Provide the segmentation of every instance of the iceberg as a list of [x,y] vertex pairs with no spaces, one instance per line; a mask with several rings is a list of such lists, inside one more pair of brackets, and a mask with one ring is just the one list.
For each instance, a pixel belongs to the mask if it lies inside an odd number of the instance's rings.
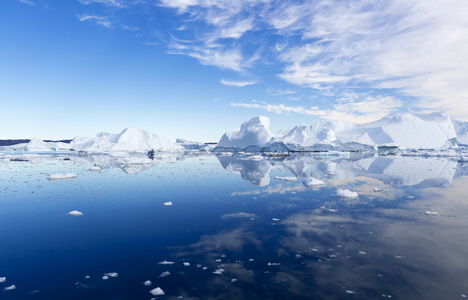
[[71,148],[76,151],[85,151],[91,153],[95,153],[119,151],[146,152],[150,149],[152,149],[159,151],[183,151],[183,147],[172,142],[167,139],[140,129],[134,128],[127,128],[118,134],[113,134],[104,132],[98,133],[96,137],[75,137],[70,144]]
[[404,149],[444,149],[457,147],[459,142],[468,144],[468,123],[456,121],[452,122],[449,116],[442,113],[419,114],[395,113],[386,116],[379,120],[363,124],[356,124],[348,122],[319,120],[311,123],[300,125],[288,130],[283,130],[275,134],[269,130],[270,120],[265,116],[256,117],[242,124],[241,128],[224,134],[213,151],[218,152],[260,152],[328,152],[332,151],[349,152],[376,152],[379,148]]

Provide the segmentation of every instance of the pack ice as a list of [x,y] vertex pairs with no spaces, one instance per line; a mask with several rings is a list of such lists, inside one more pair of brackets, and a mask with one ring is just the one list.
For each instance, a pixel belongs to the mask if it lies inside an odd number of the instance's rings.
[[266,117],[256,117],[242,124],[240,128],[226,133],[222,137],[214,151],[243,151],[248,152],[263,151],[268,152],[291,151],[374,151],[381,147],[397,147],[401,149],[443,149],[451,147],[456,147],[458,143],[457,132],[462,135],[463,141],[468,137],[468,123],[457,122],[457,131],[449,116],[442,113],[433,113],[429,114],[390,114],[379,120],[364,124],[358,124],[340,121],[329,121],[323,120],[315,121],[308,125],[303,124],[288,130],[283,130],[275,134],[271,133],[269,129],[270,120]]

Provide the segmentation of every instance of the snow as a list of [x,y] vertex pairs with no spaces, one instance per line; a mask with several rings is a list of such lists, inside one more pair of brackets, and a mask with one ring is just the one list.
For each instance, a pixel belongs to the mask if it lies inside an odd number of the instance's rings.
[[336,194],[338,198],[354,198],[358,197],[358,193],[351,191],[347,189],[344,190],[340,189],[339,189]]
[[159,287],[156,288],[151,290],[150,289],[150,293],[155,296],[160,296],[165,295],[165,292]]
[[374,152],[379,147],[388,147],[404,149],[444,149],[457,146],[457,142],[468,144],[468,123],[452,121],[449,116],[442,113],[420,114],[410,114],[395,113],[386,116],[379,120],[364,124],[356,124],[348,122],[319,120],[308,124],[302,124],[288,130],[283,130],[274,135],[269,129],[270,120],[266,117],[256,117],[242,124],[240,129],[228,132],[223,135],[214,151],[220,152],[225,151],[244,151],[248,148],[250,153],[254,150],[269,152],[302,151],[345,151]]
[[71,212],[67,213],[67,215],[74,216],[81,216],[84,214],[81,212],[76,210],[72,210],[74,211],[69,211]]
[[69,173],[63,174],[58,173],[56,174],[50,175],[46,178],[49,180],[55,180],[68,179],[72,179],[77,177],[77,175],[73,173]]
[[311,177],[303,181],[303,185],[307,187],[320,185],[324,185],[325,183],[324,181],[317,179],[313,177]]
[[119,151],[125,151],[146,152],[153,148],[156,151],[180,151],[184,149],[183,147],[172,142],[167,139],[155,134],[150,133],[144,130],[135,128],[127,128],[118,134],[113,134],[104,132],[98,133],[96,137],[75,137],[69,146],[76,151],[84,151],[92,153],[110,152]]

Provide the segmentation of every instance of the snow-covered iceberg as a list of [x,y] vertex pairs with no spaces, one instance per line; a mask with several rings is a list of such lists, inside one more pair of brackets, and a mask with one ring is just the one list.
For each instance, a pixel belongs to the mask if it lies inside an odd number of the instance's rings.
[[127,128],[118,134],[113,134],[104,132],[98,133],[96,137],[75,137],[69,146],[76,151],[84,151],[93,153],[100,152],[126,151],[139,152],[145,152],[151,149],[158,151],[180,151],[184,148],[172,142],[167,139],[155,134],[153,134],[143,130],[135,128]]
[[364,124],[357,124],[340,121],[327,121],[323,120],[315,121],[308,125],[300,125],[288,130],[283,130],[274,135],[268,128],[270,123],[268,117],[256,117],[242,124],[240,129],[225,133],[214,150],[218,152],[227,151],[237,151],[254,152],[258,151],[271,152],[305,151],[310,152],[344,151],[355,152],[373,152],[381,147],[405,149],[444,149],[458,146],[457,133],[468,143],[468,127],[466,123],[458,122],[456,129],[450,117],[442,113],[432,113],[430,114],[390,114],[379,120]]

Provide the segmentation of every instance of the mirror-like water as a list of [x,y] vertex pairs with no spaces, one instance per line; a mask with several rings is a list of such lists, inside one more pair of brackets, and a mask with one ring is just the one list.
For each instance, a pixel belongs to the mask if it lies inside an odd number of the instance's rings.
[[[72,155],[25,155],[12,156],[0,162],[0,295],[2,299],[259,299],[461,299],[468,295],[468,165],[448,158],[398,157],[332,157],[308,155],[294,155],[287,157],[252,156],[174,155],[162,154],[151,160],[144,156]],[[73,173],[77,177],[50,181],[47,175]],[[307,187],[303,182],[310,177],[324,181],[324,185]],[[336,197],[340,189],[356,192],[359,196],[350,198]],[[75,210],[83,214],[78,216],[67,214]]]

